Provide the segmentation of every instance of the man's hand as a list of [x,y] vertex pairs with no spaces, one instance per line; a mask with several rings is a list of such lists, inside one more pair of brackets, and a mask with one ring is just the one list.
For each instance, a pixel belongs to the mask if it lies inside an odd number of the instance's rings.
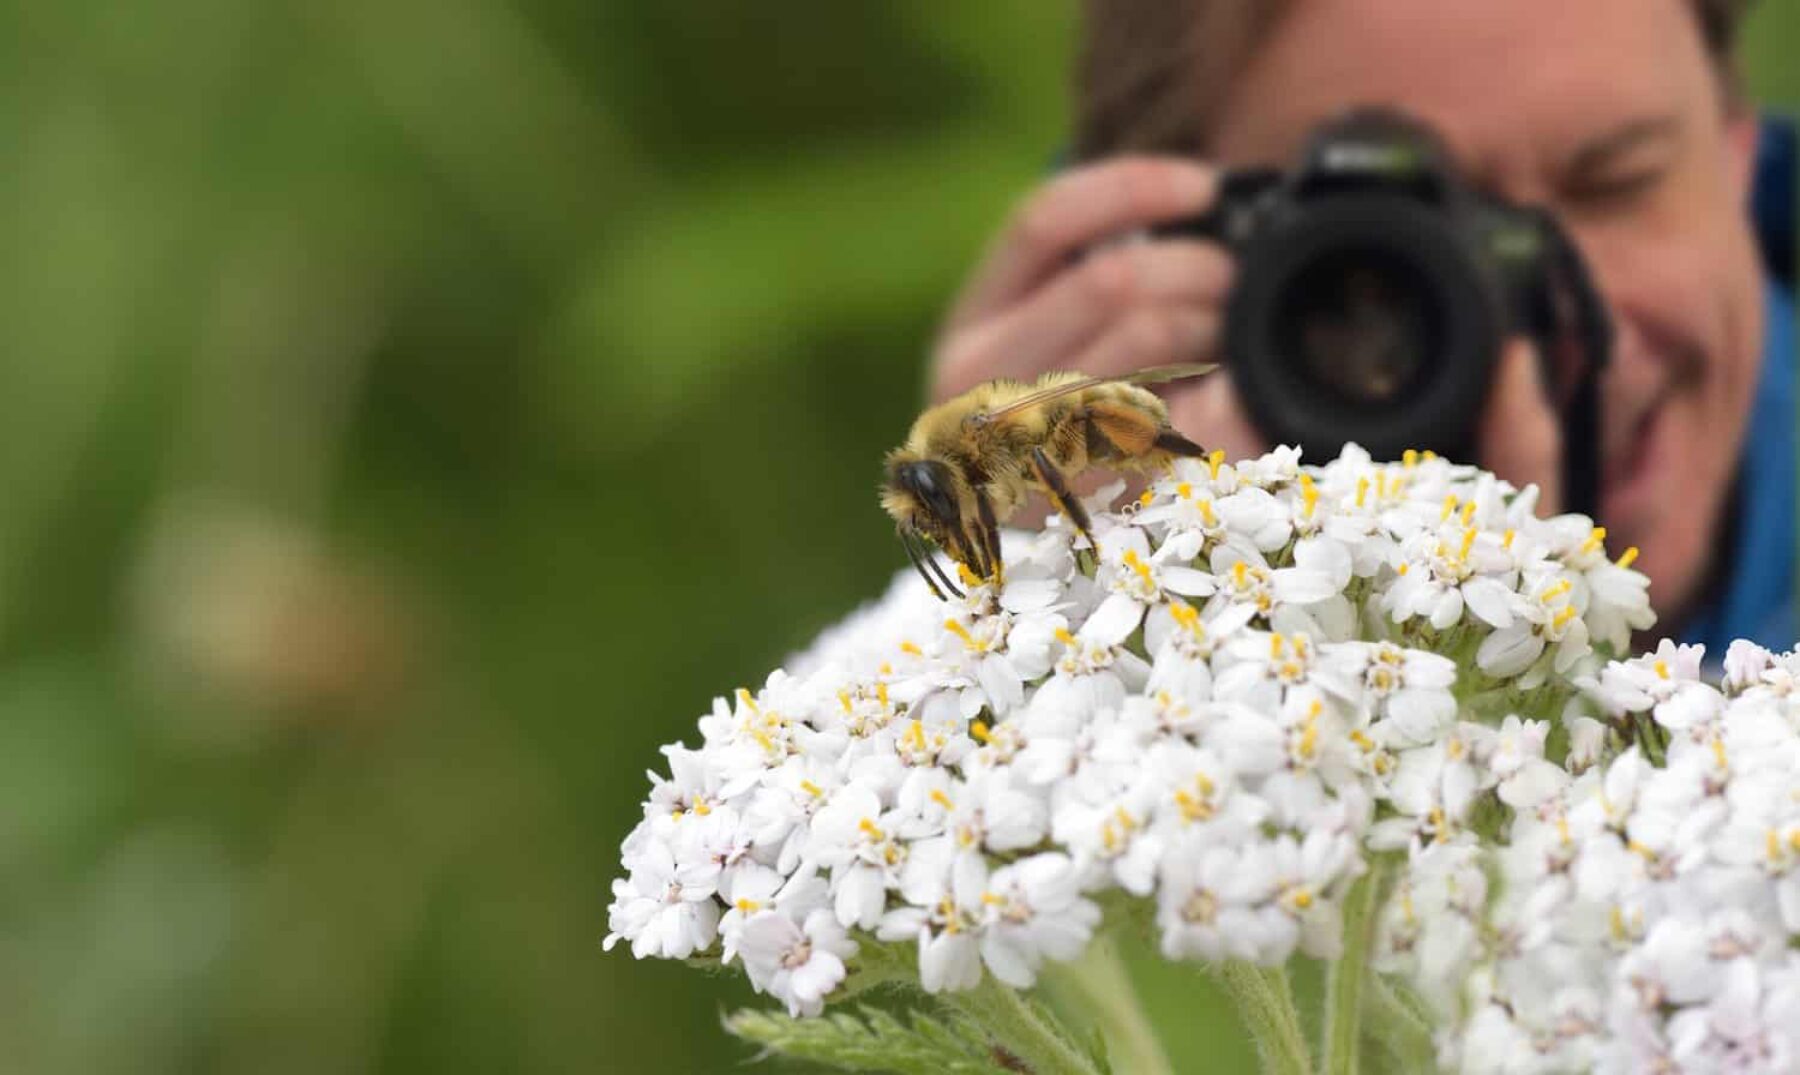
[[[933,399],[943,400],[996,377],[1031,379],[1048,370],[1078,371],[1097,376],[1115,376],[1146,367],[1214,358],[1222,325],[1222,307],[1232,281],[1232,261],[1223,246],[1202,240],[1133,238],[1134,233],[1207,211],[1214,202],[1218,172],[1207,165],[1173,159],[1121,158],[1068,171],[1045,184],[1022,203],[964,289],[945,326],[934,362]],[[1259,454],[1266,446],[1241,414],[1227,376],[1176,385],[1168,392],[1173,426],[1210,448],[1224,448],[1232,457]]]

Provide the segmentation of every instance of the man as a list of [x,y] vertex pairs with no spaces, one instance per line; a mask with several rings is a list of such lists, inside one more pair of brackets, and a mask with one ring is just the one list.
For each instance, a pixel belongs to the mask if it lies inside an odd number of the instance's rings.
[[[1792,305],[1763,279],[1746,208],[1756,149],[1757,118],[1740,94],[1731,52],[1742,0],[1459,0],[1091,0],[1078,91],[1076,154],[1081,161],[1025,200],[952,310],[937,355],[934,390],[939,399],[990,378],[1069,368],[1101,375],[1214,356],[1234,267],[1224,248],[1200,240],[1106,241],[1209,208],[1221,168],[1291,164],[1314,126],[1357,105],[1395,106],[1432,124],[1472,181],[1513,201],[1550,207],[1576,239],[1612,309],[1617,340],[1603,387],[1601,516],[1614,549],[1637,545],[1663,632],[1707,642],[1714,660],[1735,635],[1784,649],[1795,643]],[[1481,461],[1516,484],[1537,483],[1555,511],[1561,439],[1527,344],[1508,345],[1477,437]],[[1222,376],[1170,392],[1173,423],[1194,439],[1241,456],[1266,448]]]

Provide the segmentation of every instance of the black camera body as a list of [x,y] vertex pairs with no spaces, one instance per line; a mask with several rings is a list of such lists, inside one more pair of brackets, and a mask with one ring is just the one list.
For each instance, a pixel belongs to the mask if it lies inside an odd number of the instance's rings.
[[1397,458],[1407,448],[1430,449],[1455,460],[1476,461],[1475,434],[1503,346],[1510,337],[1528,337],[1540,355],[1549,402],[1563,424],[1567,507],[1593,515],[1597,497],[1598,375],[1610,351],[1611,331],[1605,308],[1573,243],[1549,213],[1486,196],[1460,179],[1439,141],[1427,128],[1395,112],[1370,109],[1351,113],[1317,130],[1298,169],[1228,172],[1214,210],[1163,232],[1209,237],[1230,247],[1237,261],[1237,282],[1227,305],[1223,350],[1245,408],[1273,442],[1301,445],[1310,459],[1329,458],[1353,440],[1379,459]]

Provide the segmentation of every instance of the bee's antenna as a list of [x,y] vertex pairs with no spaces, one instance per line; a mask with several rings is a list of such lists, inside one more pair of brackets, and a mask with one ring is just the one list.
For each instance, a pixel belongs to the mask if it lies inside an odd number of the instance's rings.
[[937,581],[942,580],[943,587],[959,598],[965,595],[947,578],[926,547],[922,548],[923,543],[921,535],[904,527],[899,530],[899,537],[916,571],[926,583],[932,594],[941,601],[947,600]]

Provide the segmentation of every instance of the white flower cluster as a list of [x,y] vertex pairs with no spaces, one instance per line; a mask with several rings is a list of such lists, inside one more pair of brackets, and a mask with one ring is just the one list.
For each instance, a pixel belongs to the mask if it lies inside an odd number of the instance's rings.
[[1699,680],[1700,649],[1664,643],[1655,653],[1607,666],[1583,685],[1605,720],[1631,745],[1602,764],[1572,748],[1568,769],[1541,765],[1500,840],[1483,847],[1467,836],[1414,845],[1409,869],[1385,915],[1382,943],[1387,969],[1410,973],[1424,996],[1448,998],[1444,1060],[1469,1072],[1767,1072],[1800,1070],[1800,837],[1800,657],[1735,642],[1726,657],[1723,690]]
[[[1548,724],[1521,721],[1512,711],[1558,713],[1586,676],[1651,622],[1644,577],[1604,551],[1604,534],[1583,517],[1536,518],[1535,493],[1425,454],[1379,465],[1354,447],[1324,467],[1302,467],[1291,448],[1246,462],[1182,461],[1121,511],[1094,501],[1094,550],[1058,517],[1040,534],[1009,533],[1003,589],[963,576],[968,596],[941,604],[911,575],[754,690],[714,703],[697,748],[675,745],[622,852],[627,876],[614,883],[608,946],[623,938],[638,957],[722,957],[797,1014],[817,1014],[869,944],[915,944],[919,982],[926,991],[969,989],[989,974],[1014,987],[1032,986],[1044,962],[1077,957],[1102,921],[1100,898],[1150,900],[1166,956],[1279,964],[1296,951],[1330,957],[1340,946],[1342,896],[1376,858],[1414,849],[1409,885],[1422,933],[1448,928],[1424,907],[1428,895],[1462,918],[1467,936],[1417,938],[1418,961],[1448,967],[1477,958],[1484,875],[1436,850],[1472,846],[1487,796],[1523,809],[1555,799],[1563,771],[1543,758]],[[1606,735],[1592,719],[1569,736]]]

